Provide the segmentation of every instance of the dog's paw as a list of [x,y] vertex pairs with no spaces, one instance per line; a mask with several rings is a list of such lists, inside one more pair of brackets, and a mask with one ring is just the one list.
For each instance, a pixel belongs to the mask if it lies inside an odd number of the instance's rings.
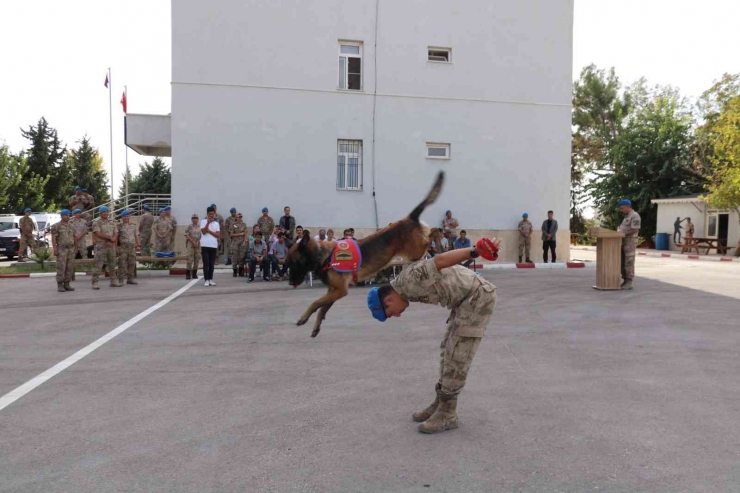
[[297,326],[302,326],[306,324],[308,320],[308,317],[301,317],[296,323]]
[[313,338],[314,338],[318,335],[320,331],[320,327],[315,327],[311,334],[312,339]]

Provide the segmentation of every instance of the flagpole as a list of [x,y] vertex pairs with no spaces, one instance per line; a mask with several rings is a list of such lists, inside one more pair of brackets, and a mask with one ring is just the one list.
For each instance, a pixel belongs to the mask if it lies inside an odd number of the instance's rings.
[[[128,147],[125,141],[126,136],[126,132],[124,130],[124,138],[125,156],[126,164],[125,183],[126,203],[126,207],[128,210],[129,192],[129,171],[130,173],[128,162]],[[127,102],[127,86],[124,86],[124,97]],[[126,128],[126,113],[124,119],[124,128]]]
[[108,70],[109,88],[109,117],[110,139],[110,144],[111,160],[110,164],[111,168],[111,176],[110,180],[111,184],[111,201],[112,205],[115,197],[114,183],[113,164],[113,142],[112,119],[112,72],[110,66]]

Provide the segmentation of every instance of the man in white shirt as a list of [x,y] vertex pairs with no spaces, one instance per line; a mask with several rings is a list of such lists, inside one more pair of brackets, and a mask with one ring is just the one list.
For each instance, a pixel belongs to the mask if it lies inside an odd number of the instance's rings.
[[318,242],[321,241],[326,241],[327,238],[325,229],[320,229],[319,232],[319,234],[314,237],[314,240]]
[[216,211],[214,207],[207,208],[207,218],[200,221],[200,226],[202,235],[200,244],[202,254],[204,277],[204,286],[214,286],[217,284],[213,280],[213,275],[219,240],[221,236],[219,223],[216,217]]

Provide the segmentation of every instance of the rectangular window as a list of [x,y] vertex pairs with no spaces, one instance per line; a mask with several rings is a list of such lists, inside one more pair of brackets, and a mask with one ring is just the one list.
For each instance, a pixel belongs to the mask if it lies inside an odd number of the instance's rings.
[[436,62],[451,63],[451,48],[428,47],[428,61]]
[[362,90],[362,43],[346,42],[340,42],[339,49],[339,72],[338,85],[339,89],[352,90]]
[[362,140],[338,140],[337,159],[337,189],[342,190],[362,190]]
[[426,147],[427,151],[426,157],[429,159],[450,159],[450,144],[440,143],[427,143]]

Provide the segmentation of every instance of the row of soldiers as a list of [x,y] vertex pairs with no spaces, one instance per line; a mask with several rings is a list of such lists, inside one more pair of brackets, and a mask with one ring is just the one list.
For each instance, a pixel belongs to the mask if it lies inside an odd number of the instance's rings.
[[142,250],[145,254],[149,254],[151,245],[153,244],[155,252],[171,252],[174,245],[177,223],[176,219],[171,213],[171,206],[160,207],[157,218],[153,216],[148,205],[143,206],[144,213],[140,216],[139,221],[138,229],[141,239],[141,246]]

